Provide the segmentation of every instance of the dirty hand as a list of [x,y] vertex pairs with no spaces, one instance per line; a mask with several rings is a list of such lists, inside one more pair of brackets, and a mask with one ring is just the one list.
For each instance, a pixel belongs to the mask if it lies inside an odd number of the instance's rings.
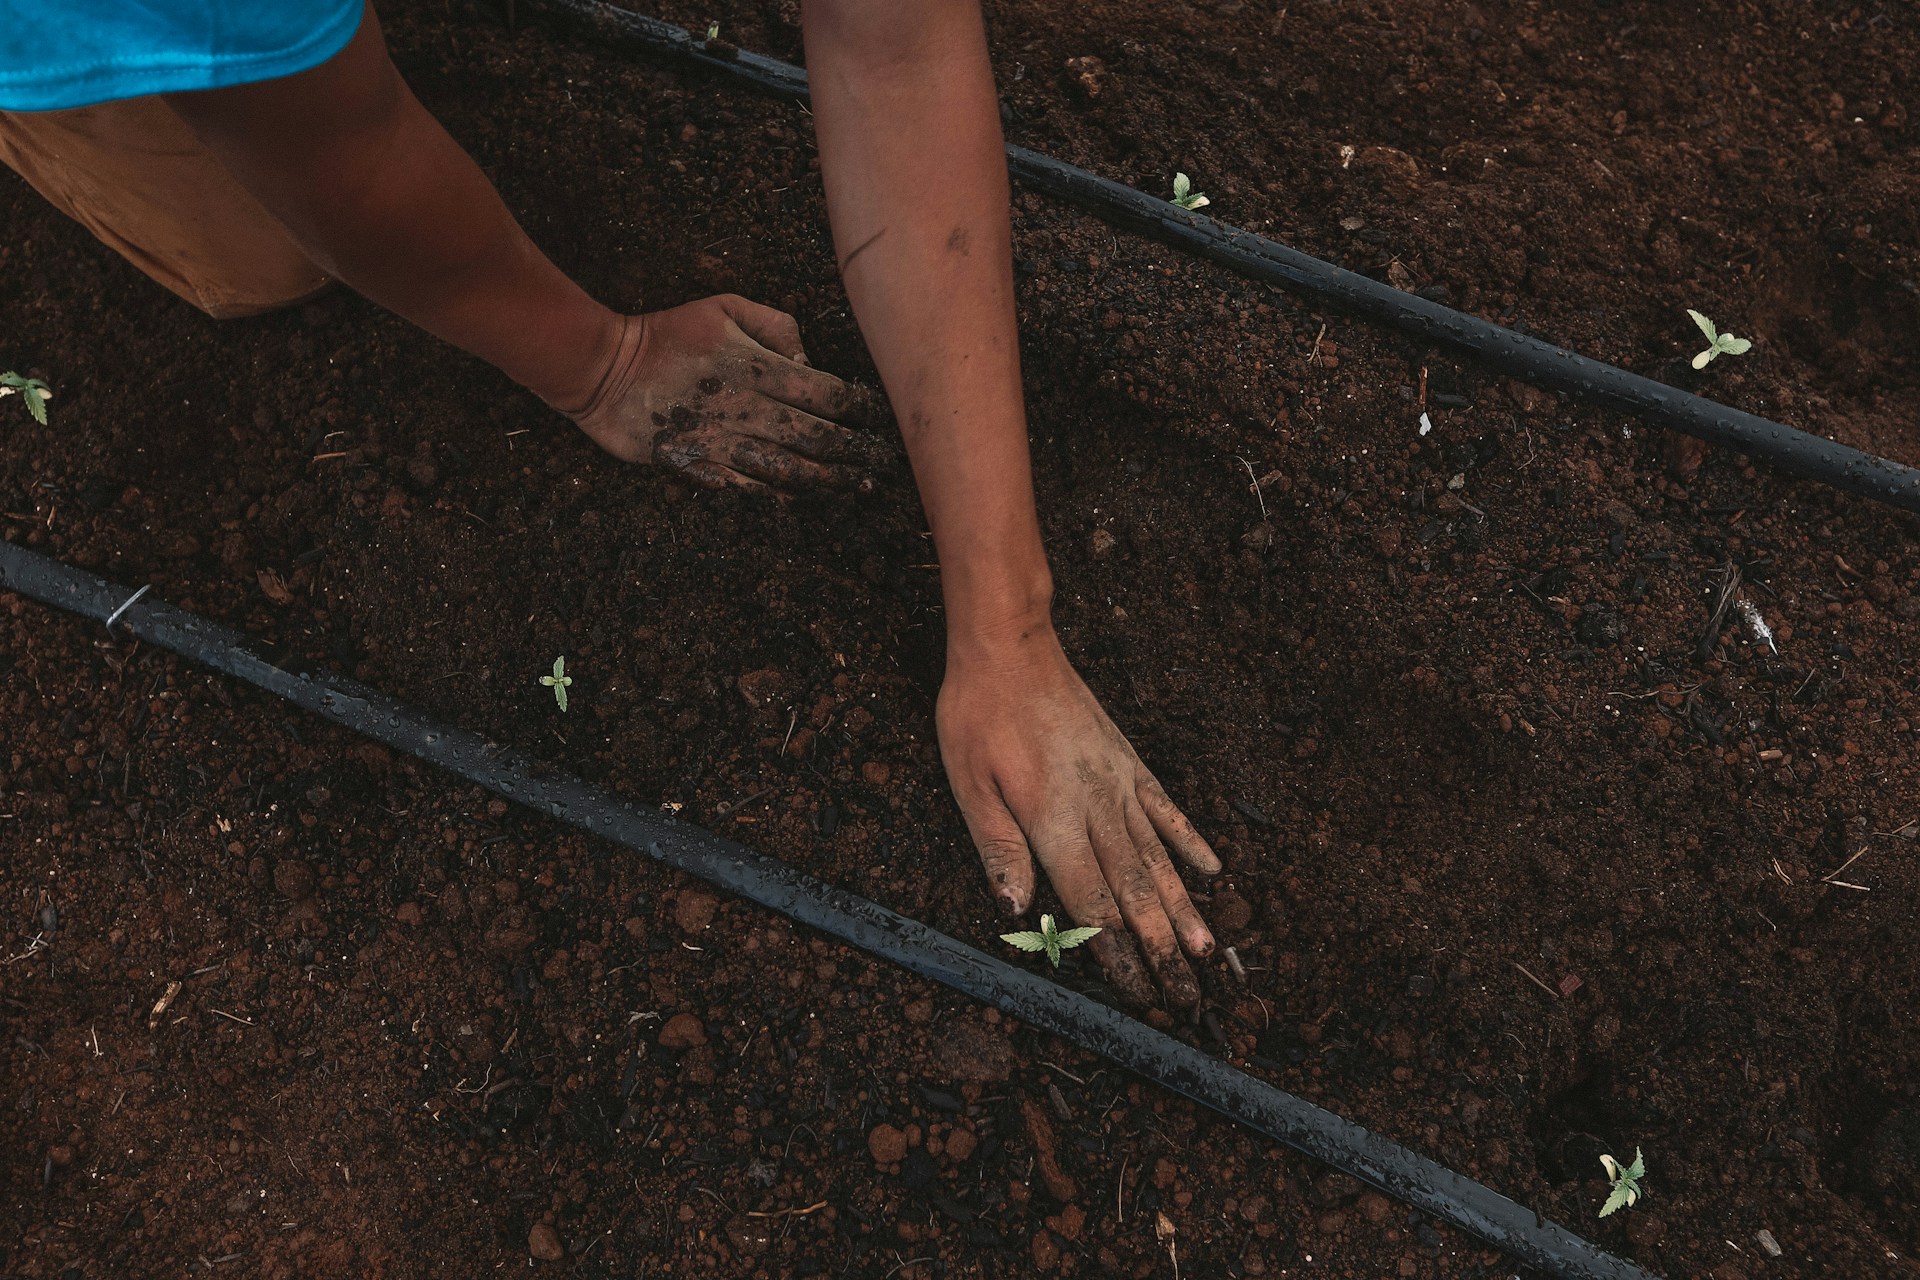
[[1210,876],[1222,869],[1219,859],[1146,768],[1071,665],[1050,628],[1009,657],[971,658],[951,654],[936,717],[946,771],[988,875],[991,891],[1009,913],[1020,914],[1033,904],[1036,857],[1075,923],[1103,929],[1087,945],[1121,996],[1143,1006],[1154,1002],[1135,939],[1170,1006],[1191,1012],[1199,1003],[1198,983],[1184,955],[1203,958],[1212,952],[1214,940],[1190,899],[1168,850],[1189,867]]
[[875,426],[885,417],[877,395],[808,366],[794,318],[735,295],[720,295],[624,320],[617,350],[588,405],[567,414],[602,448],[626,461],[653,461],[708,488],[871,488],[870,469],[891,453],[881,438],[849,427]]

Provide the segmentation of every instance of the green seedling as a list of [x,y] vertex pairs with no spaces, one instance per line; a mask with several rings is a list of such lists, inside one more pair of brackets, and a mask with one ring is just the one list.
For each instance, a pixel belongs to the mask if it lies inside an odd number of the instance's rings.
[[565,712],[568,708],[568,688],[574,680],[566,674],[564,656],[559,656],[553,661],[552,674],[540,677],[541,684],[552,689],[560,712]]
[[1022,931],[1000,935],[1002,940],[1024,951],[1037,953],[1045,952],[1052,967],[1058,968],[1061,953],[1083,944],[1102,931],[1100,927],[1075,927],[1063,931],[1056,929],[1054,918],[1051,914],[1043,914],[1040,919],[1041,929],[1037,931]]
[[1196,210],[1210,204],[1209,198],[1204,193],[1193,191],[1191,179],[1184,172],[1176,172],[1173,182],[1173,203],[1184,210]]
[[719,38],[720,30],[720,26],[717,22],[711,24],[707,29],[705,37],[707,42],[711,42],[715,41]]
[[1691,363],[1695,370],[1702,369],[1721,354],[1744,355],[1750,350],[1752,344],[1750,340],[1719,332],[1714,324],[1708,317],[1697,311],[1688,308],[1688,313],[1710,344],[1707,349],[1694,356]]
[[1632,1207],[1643,1193],[1640,1184],[1645,1172],[1642,1152],[1636,1146],[1636,1157],[1630,1165],[1623,1167],[1610,1155],[1602,1154],[1600,1159],[1612,1185],[1612,1190],[1598,1213],[1598,1217],[1606,1217],[1624,1207]]
[[0,397],[16,394],[20,395],[30,415],[43,426],[47,423],[46,401],[51,398],[52,392],[44,382],[10,372],[0,373]]

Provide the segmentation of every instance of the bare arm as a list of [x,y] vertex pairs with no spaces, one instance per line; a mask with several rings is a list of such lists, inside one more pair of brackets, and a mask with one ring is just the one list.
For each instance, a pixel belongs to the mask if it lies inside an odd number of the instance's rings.
[[334,277],[447,341],[478,355],[573,419],[600,445],[625,460],[662,462],[703,484],[852,485],[863,445],[833,421],[858,411],[858,396],[845,383],[805,366],[797,325],[783,313],[726,294],[638,317],[625,317],[594,301],[531,242],[479,168],[416,99],[390,60],[375,11],[368,5],[359,31],[342,52],[316,68],[292,76],[217,90],[171,95],[170,104],[251,194],[283,223],[310,258]]
[[978,0],[809,0],[804,9],[808,63],[829,208],[846,286],[901,425],[940,557],[948,623],[947,673],[939,704],[939,731],[946,769],[997,896],[1014,913],[1032,905],[1037,857],[1073,918],[1106,930],[1091,945],[1117,986],[1137,1000],[1151,993],[1128,934],[1136,936],[1171,1004],[1196,1004],[1198,991],[1183,953],[1205,956],[1213,944],[1166,850],[1207,874],[1219,870],[1218,859],[1154,780],[1068,662],[1050,623],[1052,585],[1035,512],[1016,332],[1006,161]]

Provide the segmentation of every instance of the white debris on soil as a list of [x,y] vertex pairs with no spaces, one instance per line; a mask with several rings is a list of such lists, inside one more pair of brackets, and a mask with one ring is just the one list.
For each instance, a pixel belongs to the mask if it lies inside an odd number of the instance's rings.
[[1766,643],[1771,651],[1777,654],[1779,651],[1772,631],[1760,614],[1756,606],[1747,600],[1742,599],[1737,602],[1736,608],[1755,644]]
[[1777,1258],[1782,1256],[1783,1250],[1768,1230],[1762,1229],[1755,1233],[1755,1240],[1769,1257]]
[[1433,428],[1433,425],[1428,414],[1424,412],[1420,415],[1419,422],[1419,435],[1423,437],[1429,434]]

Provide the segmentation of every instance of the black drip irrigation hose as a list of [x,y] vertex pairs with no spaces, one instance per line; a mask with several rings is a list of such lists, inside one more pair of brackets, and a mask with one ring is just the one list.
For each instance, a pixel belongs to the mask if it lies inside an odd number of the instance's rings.
[[1550,1274],[1568,1280],[1654,1280],[1653,1276],[1467,1177],[1067,988],[991,956],[905,916],[718,836],[601,791],[570,775],[545,771],[522,753],[496,746],[465,730],[448,727],[367,686],[325,671],[290,672],[251,653],[240,635],[206,620],[9,542],[0,541],[0,587],[122,630],[148,643],[253,684],[284,700],[594,835],[622,845],[990,1005],[1363,1181]]
[[[1724,405],[1419,297],[1034,151],[1008,145],[1010,172],[1020,182],[1092,213],[1104,221],[1232,269],[1245,277],[1323,298],[1354,314],[1462,350],[1522,381],[1621,411],[1764,461],[1782,471],[1920,514],[1920,470]],[[715,70],[776,96],[805,101],[809,89],[805,70],[716,41],[702,41],[679,27],[594,0],[537,0],[537,6],[562,16],[602,41]]]

